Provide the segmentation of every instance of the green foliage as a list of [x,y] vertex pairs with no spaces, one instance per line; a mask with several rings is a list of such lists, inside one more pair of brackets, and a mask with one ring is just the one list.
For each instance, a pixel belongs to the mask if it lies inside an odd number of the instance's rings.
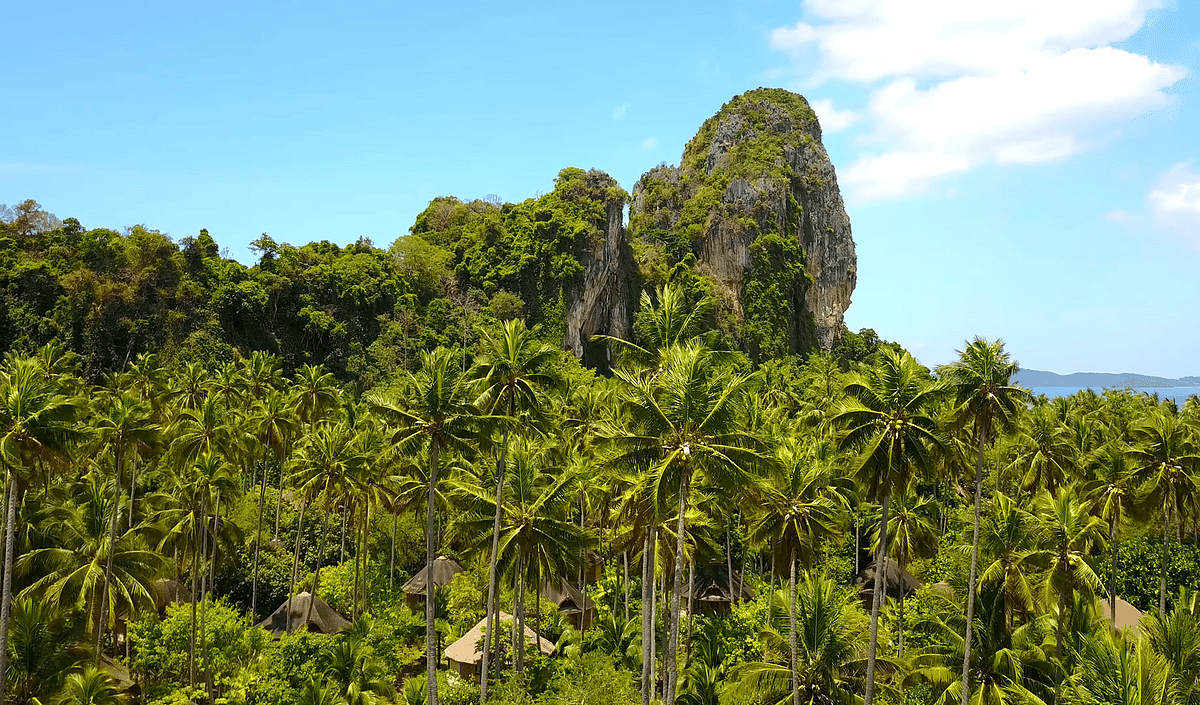
[[[168,688],[185,684],[188,679],[189,650],[192,621],[192,607],[188,605],[173,605],[167,608],[166,618],[160,620],[156,615],[148,615],[128,626],[132,645],[136,652],[133,668],[144,675],[150,682]],[[255,627],[222,599],[207,605],[207,614],[203,622],[199,623],[200,610],[197,606],[198,629],[203,624],[209,647],[210,664],[215,683],[220,684],[230,681],[238,671],[269,648],[270,636],[266,631]]]
[[[1160,587],[1162,559],[1162,537],[1133,538],[1120,540],[1118,546],[1117,594],[1142,611],[1157,609]],[[1168,548],[1167,585],[1168,610],[1181,587],[1200,591],[1200,545],[1190,541],[1181,542],[1172,540]],[[1111,573],[1111,555],[1107,550],[1097,556],[1096,573],[1107,587]]]
[[307,683],[320,675],[318,668],[321,653],[331,645],[335,637],[315,634],[305,631],[299,631],[267,644],[256,666],[257,672],[247,688],[247,705],[266,705],[278,703],[296,703],[298,695]]
[[810,318],[805,318],[804,296],[812,280],[805,270],[805,255],[794,238],[770,231],[758,237],[750,246],[751,267],[743,285],[742,300],[745,318],[742,333],[747,351],[756,363],[786,356],[794,352],[805,353],[816,346],[815,329]]

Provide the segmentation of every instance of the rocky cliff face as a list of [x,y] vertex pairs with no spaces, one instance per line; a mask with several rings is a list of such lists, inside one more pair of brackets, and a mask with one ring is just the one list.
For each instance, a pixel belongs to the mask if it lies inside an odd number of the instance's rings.
[[[636,267],[632,257],[623,217],[624,197],[606,197],[604,203],[605,220],[593,223],[600,236],[589,239],[587,248],[579,259],[585,270],[581,281],[567,293],[566,329],[563,345],[590,366],[609,366],[607,346],[589,343],[590,339],[595,334],[605,334],[627,339],[631,336],[631,325],[639,294],[636,279]],[[594,170],[587,174],[588,192],[598,194],[623,194],[617,182],[605,173]]]
[[817,346],[829,350],[843,327],[843,318],[856,282],[856,256],[851,231],[832,166],[822,144],[818,120],[802,96],[778,89],[758,89],[734,98],[704,124],[686,147],[679,167],[659,166],[642,176],[632,192],[631,236],[641,244],[639,266],[645,276],[648,263],[660,252],[670,261],[694,253],[697,271],[711,279],[725,317],[725,326],[755,358],[806,351]]
[[[591,366],[608,367],[608,346],[589,342],[598,333],[630,339],[641,292],[671,281],[692,302],[708,296],[716,300],[715,323],[729,342],[741,346],[755,362],[833,346],[840,333],[857,275],[854,244],[833,168],[823,147],[818,120],[803,97],[779,89],[758,89],[734,98],[703,124],[686,147],[679,166],[659,165],[640,177],[630,197],[607,173],[567,167],[558,174],[553,192],[519,203],[465,202],[449,197],[434,199],[410,232],[435,247],[426,257],[432,281],[443,259],[456,278],[455,287],[476,303],[510,301],[490,313],[520,305],[530,324],[538,324]],[[426,315],[445,324],[446,310],[432,304]],[[630,207],[628,228],[622,220],[625,205]]]

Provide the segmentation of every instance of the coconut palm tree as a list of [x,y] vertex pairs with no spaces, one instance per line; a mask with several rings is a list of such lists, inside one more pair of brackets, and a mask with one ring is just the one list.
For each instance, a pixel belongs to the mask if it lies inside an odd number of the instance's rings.
[[970,689],[968,684],[972,633],[970,626],[973,617],[978,553],[979,520],[982,489],[984,450],[995,427],[1005,431],[1014,427],[1020,410],[1029,398],[1029,393],[1011,384],[1011,379],[1019,371],[1019,366],[1004,349],[1003,340],[990,341],[978,336],[960,352],[959,360],[940,370],[955,395],[956,415],[956,426],[963,427],[969,425],[977,442],[972,552],[967,601],[967,627],[965,631],[962,696],[961,705],[966,705]]
[[1080,485],[1080,491],[1091,512],[1109,523],[1109,535],[1111,576],[1109,587],[1110,622],[1116,624],[1116,582],[1118,558],[1118,528],[1134,509],[1135,499],[1134,475],[1127,450],[1113,443],[1106,446],[1105,451],[1097,465],[1095,477]]
[[68,619],[68,613],[56,609],[46,601],[32,596],[24,596],[14,599],[10,637],[11,661],[9,665],[13,700],[17,703],[45,702],[60,689],[71,669],[86,658],[86,636],[82,625],[76,620]]
[[852,490],[848,481],[837,476],[829,465],[818,461],[809,450],[799,445],[799,438],[780,448],[779,470],[767,474],[767,488],[763,493],[750,528],[750,541],[755,544],[773,546],[775,552],[787,562],[789,578],[789,648],[793,698],[793,705],[801,703],[801,687],[797,638],[797,562],[809,569],[821,554],[824,542],[836,534],[844,524],[844,518],[850,506]]
[[1012,629],[1018,616],[1024,618],[1034,611],[1036,599],[1033,576],[1037,569],[1034,558],[1042,543],[1041,526],[1032,512],[1026,510],[1006,495],[996,492],[988,512],[982,518],[979,542],[980,553],[985,559],[985,565],[980,575],[980,584],[997,583],[1001,585],[1005,603],[1006,628]]
[[323,670],[326,679],[337,685],[341,701],[348,705],[375,705],[379,703],[391,703],[394,690],[392,683],[394,677],[390,676],[375,656],[369,644],[369,638],[374,624],[368,616],[358,618],[350,632],[341,637],[330,649],[323,652],[322,657]]
[[1156,653],[1146,637],[1140,637],[1134,643],[1107,629],[1093,631],[1084,637],[1070,691],[1072,702],[1089,703],[1107,703],[1113,705],[1168,705],[1179,702],[1188,702],[1187,698],[1179,699],[1179,693],[1172,688],[1172,669],[1167,659]]
[[1133,430],[1135,444],[1128,450],[1137,478],[1140,482],[1144,493],[1142,501],[1146,508],[1161,508],[1163,516],[1163,550],[1160,581],[1159,613],[1166,614],[1166,580],[1170,523],[1172,515],[1181,523],[1185,513],[1193,509],[1200,490],[1200,480],[1197,476],[1197,465],[1200,460],[1192,430],[1178,417],[1159,410],[1150,414],[1144,423]]
[[1044,594],[1047,604],[1058,603],[1058,617],[1056,625],[1056,657],[1061,661],[1063,657],[1063,633],[1068,620],[1068,608],[1074,601],[1075,593],[1081,593],[1086,601],[1094,602],[1096,592],[1103,589],[1103,584],[1088,562],[1092,548],[1104,544],[1104,522],[1097,517],[1089,515],[1073,488],[1060,488],[1056,495],[1043,494],[1039,499],[1037,516],[1041,525],[1043,544],[1037,555],[1046,567]]
[[[660,352],[660,368],[654,373],[618,369],[614,375],[621,381],[629,425],[609,430],[607,441],[615,451],[609,463],[646,472],[654,479],[652,498],[660,515],[668,513],[673,499],[678,503],[675,557],[684,557],[688,495],[695,475],[700,475],[707,484],[733,491],[743,490],[755,484],[750,471],[771,464],[762,441],[742,428],[748,396],[755,377],[738,373],[719,363],[718,356],[696,340],[685,344],[672,346]],[[670,634],[666,657],[666,703],[672,703],[677,673],[676,660],[679,636],[679,593],[682,580],[682,560],[675,560],[670,611]]]
[[[298,421],[292,397],[281,391],[275,390],[273,385],[264,382],[264,391],[257,400],[248,420],[249,430],[261,446],[272,454],[282,477],[289,452],[298,432]],[[265,493],[267,479],[265,469],[259,489],[253,567],[251,611],[252,620],[257,620],[257,598],[259,559],[261,544]],[[260,371],[255,374],[265,374]]]
[[125,705],[128,701],[127,696],[122,692],[114,679],[103,671],[93,666],[89,666],[84,671],[67,676],[66,684],[56,700],[59,705]]
[[1045,489],[1053,493],[1070,479],[1070,464],[1066,452],[1065,430],[1051,406],[1037,406],[1026,416],[1015,437],[1013,447],[1013,458],[1008,469],[1017,475],[1019,489],[1033,497],[1039,489]]
[[[887,555],[892,556],[899,567],[904,570],[913,558],[929,558],[936,552],[939,532],[935,511],[935,502],[931,497],[921,496],[913,485],[894,496],[890,510],[886,533],[888,542]],[[898,653],[901,658],[904,654],[904,607],[906,590],[902,589],[898,597]],[[879,551],[879,536],[877,530],[871,540],[875,552]]]
[[654,298],[646,290],[641,293],[638,311],[635,315],[633,331],[640,344],[611,336],[601,335],[593,336],[593,340],[606,342],[613,346],[617,354],[617,359],[626,365],[655,367],[659,364],[661,352],[672,346],[682,344],[697,338],[709,338],[704,330],[707,317],[715,306],[715,300],[710,297],[704,297],[693,304],[688,301],[684,290],[672,284],[668,283],[656,288]]
[[54,610],[79,610],[84,616],[84,624],[97,644],[106,624],[123,611],[133,616],[143,609],[153,607],[153,584],[166,570],[166,561],[147,546],[145,525],[132,527],[115,538],[111,535],[112,517],[120,513],[119,505],[110,493],[109,484],[98,472],[93,472],[75,486],[64,503],[47,505],[35,521],[53,539],[52,545],[27,552],[15,564],[16,571],[34,578],[21,595],[42,600]]
[[[862,686],[862,664],[866,648],[863,627],[868,618],[859,606],[855,592],[827,577],[807,573],[786,599],[794,605],[795,618],[788,617],[789,625],[795,620],[798,639],[793,636],[791,648],[796,651],[795,663],[790,667],[768,662],[749,662],[736,667],[731,675],[727,696],[731,702],[757,702],[769,705],[845,703],[858,702]],[[770,624],[764,634],[768,641],[781,642],[782,623]],[[785,599],[781,590],[771,598],[782,603]]]
[[[393,396],[373,393],[366,401],[396,429],[391,440],[403,449],[418,445],[421,440],[428,440],[429,458],[429,486],[427,498],[426,565],[431,565],[436,557],[434,541],[434,509],[438,475],[439,455],[442,450],[469,451],[471,442],[479,438],[488,422],[496,419],[482,413],[473,403],[470,381],[459,369],[454,351],[443,348],[422,353],[420,370],[408,378],[407,403]],[[436,640],[434,600],[426,599],[427,654],[427,673],[429,705],[437,704],[436,667]]]
[[[945,388],[932,381],[911,355],[883,348],[877,365],[854,377],[846,386],[847,399],[833,420],[834,425],[848,429],[840,444],[845,448],[857,450],[859,454],[853,465],[853,473],[863,499],[881,504],[880,532],[883,536],[877,558],[877,566],[886,563],[888,509],[892,495],[908,486],[914,477],[931,475],[936,455],[945,446],[932,413]],[[873,703],[879,611],[882,603],[882,580],[876,580],[872,606],[864,705]]]
[[[340,422],[335,424],[323,423],[306,438],[295,454],[292,462],[295,484],[301,493],[320,502],[325,516],[311,592],[315,598],[318,593],[320,576],[331,515],[339,505],[344,506],[349,500],[353,492],[353,481],[366,459],[363,455],[355,432],[348,424]],[[312,602],[310,600],[304,624],[311,618]]]
[[1170,613],[1152,612],[1144,616],[1138,626],[1139,637],[1138,650],[1149,652],[1166,664],[1166,672],[1169,690],[1173,692],[1176,699],[1170,702],[1190,705],[1200,700],[1200,616],[1194,608],[1179,600]]
[[[105,569],[104,579],[106,584],[112,580],[112,563],[118,530],[119,510],[119,498],[122,488],[122,479],[126,461],[144,449],[148,450],[157,439],[158,427],[152,420],[150,409],[135,398],[118,393],[106,395],[96,412],[92,425],[93,436],[99,447],[110,450],[114,461],[115,475],[112,519],[109,536],[108,560]],[[98,659],[102,648],[104,620],[98,623],[95,646]],[[102,615],[106,613],[107,590],[102,590],[99,611]]]
[[[556,386],[557,380],[542,370],[558,356],[558,351],[537,339],[538,327],[530,330],[520,318],[506,321],[495,336],[486,330],[483,334],[484,353],[477,361],[484,389],[475,405],[492,413],[501,411],[510,419],[518,411],[533,411],[543,404],[541,389]],[[509,443],[510,423],[503,426],[503,437],[496,470],[496,497],[493,507],[495,511],[490,559],[486,609],[487,627],[480,682],[480,702],[485,704],[487,697],[490,653],[498,614],[496,591],[498,548],[502,520],[504,476]]]
[[[522,634],[525,627],[525,586],[531,583],[537,588],[544,582],[570,575],[579,566],[580,554],[595,541],[592,532],[576,524],[570,517],[574,486],[579,470],[547,464],[550,454],[544,449],[522,449],[512,454],[512,466],[507,478],[505,506],[501,512],[502,522],[496,557],[498,565],[514,577],[516,632]],[[453,530],[467,545],[483,548],[491,537],[490,527],[496,514],[490,487],[479,478],[467,476],[451,486],[466,510],[455,523]],[[515,660],[517,669],[522,666],[522,655],[517,652]]]
[[5,474],[6,507],[5,512],[5,550],[3,562],[3,582],[0,591],[0,705],[3,705],[8,655],[8,629],[11,618],[13,566],[17,503],[22,490],[37,480],[37,470],[39,466],[62,458],[70,446],[84,436],[75,421],[84,404],[77,398],[64,395],[58,378],[50,374],[36,358],[11,358],[0,370],[0,468]]
[[[1044,705],[1053,701],[1055,668],[1043,647],[1050,630],[1049,617],[1039,617],[1010,629],[1005,614],[1005,598],[1002,582],[985,582],[979,584],[977,610],[972,625],[975,635],[971,659],[971,690],[968,701],[974,705]],[[964,605],[949,597],[940,610],[926,618],[922,627],[932,638],[931,644],[911,659],[913,668],[909,681],[925,680],[931,687],[930,702],[936,705],[950,705],[961,701],[962,681],[957,671],[963,657],[965,620]]]

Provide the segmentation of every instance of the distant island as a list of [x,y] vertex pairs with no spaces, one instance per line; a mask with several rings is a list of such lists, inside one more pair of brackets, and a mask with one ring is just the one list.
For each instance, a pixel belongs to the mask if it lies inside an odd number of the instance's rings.
[[1046,371],[1027,369],[1021,369],[1013,380],[1026,388],[1062,387],[1093,388],[1097,389],[1110,388],[1163,388],[1200,386],[1200,376],[1187,376],[1175,379],[1134,373],[1104,373],[1080,372],[1064,375]]

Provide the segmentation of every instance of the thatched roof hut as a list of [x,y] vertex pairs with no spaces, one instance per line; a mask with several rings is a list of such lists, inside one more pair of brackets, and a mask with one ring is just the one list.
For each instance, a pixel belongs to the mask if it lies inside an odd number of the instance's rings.
[[[1128,627],[1136,631],[1143,613],[1130,603],[1117,596],[1116,601],[1116,619],[1113,626],[1118,630],[1122,630]],[[1097,615],[1108,621],[1112,614],[1108,598],[1099,600],[1097,607]]]
[[701,613],[726,612],[732,603],[755,598],[755,591],[745,583],[738,571],[732,574],[733,590],[730,589],[730,576],[727,566],[723,564],[712,564],[704,567],[697,567],[694,579],[690,579],[681,586],[681,594],[685,608],[687,595],[691,594]]
[[302,592],[283,603],[280,607],[258,625],[272,633],[274,638],[280,638],[289,631],[293,632],[303,629],[322,634],[331,634],[348,629],[353,625],[336,611],[325,601],[306,592]]
[[178,580],[174,579],[156,581],[153,586],[153,594],[157,608],[161,611],[169,604],[190,604],[196,600],[191,591]]
[[[885,594],[889,596],[898,596],[902,594],[909,597],[922,587],[922,583],[890,557],[884,559]],[[856,576],[853,583],[865,600],[872,600],[877,572],[876,561],[873,561]]]
[[406,593],[406,599],[410,607],[414,607],[421,602],[421,598],[425,593],[432,573],[432,582],[435,587],[442,587],[449,584],[453,576],[465,570],[456,562],[441,555],[433,561],[431,570],[429,565],[425,566],[404,584],[401,589]]
[[[478,622],[470,631],[445,649],[444,654],[450,666],[464,680],[478,680],[482,654],[478,647],[483,637],[487,621],[486,617]],[[538,649],[545,655],[553,655],[556,646],[547,639],[541,637],[526,625],[524,632],[526,642],[536,644]],[[513,620],[512,616],[503,612],[499,612],[499,623]]]
[[542,587],[542,596],[556,604],[559,613],[565,615],[572,626],[581,631],[590,628],[594,618],[595,604],[584,592],[576,588],[564,578],[557,581],[549,581]]

